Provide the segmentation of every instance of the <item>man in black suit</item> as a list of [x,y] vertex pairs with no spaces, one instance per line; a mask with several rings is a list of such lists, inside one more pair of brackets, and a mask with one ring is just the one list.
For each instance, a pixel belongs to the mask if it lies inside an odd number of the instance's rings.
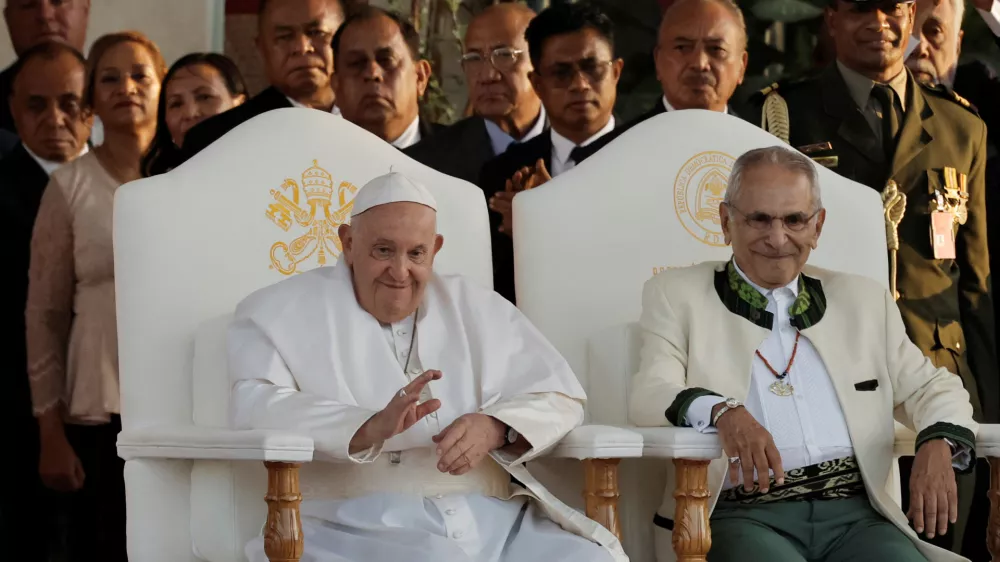
[[243,104],[200,123],[187,132],[182,149],[181,162],[185,161],[239,125],[263,113],[279,108],[302,107],[337,113],[332,85],[333,59],[332,38],[344,19],[344,9],[340,0],[261,0],[258,13],[258,33],[256,44],[264,65],[270,87]]
[[30,245],[34,223],[41,197],[52,171],[86,151],[91,124],[90,116],[81,108],[85,79],[85,63],[81,54],[69,45],[51,42],[37,45],[23,52],[15,66],[9,107],[22,140],[7,158],[0,161],[0,235],[6,246],[0,317],[2,323],[3,391],[0,395],[0,425],[8,437],[7,450],[16,452],[8,456],[4,468],[13,484],[0,495],[0,511],[3,515],[0,543],[5,545],[5,559],[47,562],[50,548],[57,543],[54,521],[57,509],[39,476],[40,448],[38,426],[33,414],[26,363],[25,321]]
[[397,13],[369,6],[352,13],[333,37],[333,47],[338,71],[332,79],[342,117],[402,150],[412,146],[436,133],[442,127],[419,117],[419,102],[427,88],[431,74],[430,63],[420,57],[420,35],[410,22]]
[[[7,0],[4,10],[4,18],[14,51],[19,57],[30,48],[41,43],[53,41],[64,43],[82,52],[85,41],[91,0]],[[16,134],[17,130],[8,103],[14,76],[14,64],[0,73],[0,129]]]
[[699,109],[730,113],[729,102],[737,88],[743,81],[748,62],[746,26],[742,12],[733,0],[680,0],[670,5],[663,15],[654,52],[656,73],[664,94],[651,109],[589,147],[583,154],[585,159],[637,124],[670,110]]
[[540,134],[548,124],[545,112],[528,76],[532,68],[524,33],[535,12],[520,3],[493,4],[475,16],[467,28],[462,64],[469,91],[469,98],[475,114],[448,127],[430,139],[426,139],[405,151],[410,157],[443,173],[475,183],[485,163],[506,151],[511,144],[528,141]]
[[532,85],[544,105],[551,128],[526,143],[511,145],[506,152],[484,165],[480,175],[480,184],[490,201],[493,238],[494,289],[514,303],[513,243],[511,237],[511,202],[516,190],[538,186],[551,176],[556,176],[572,168],[580,161],[579,151],[613,130],[616,123],[612,113],[616,98],[616,88],[624,63],[614,55],[613,24],[609,17],[590,4],[557,4],[543,11],[531,21],[525,33],[534,70],[529,75]]

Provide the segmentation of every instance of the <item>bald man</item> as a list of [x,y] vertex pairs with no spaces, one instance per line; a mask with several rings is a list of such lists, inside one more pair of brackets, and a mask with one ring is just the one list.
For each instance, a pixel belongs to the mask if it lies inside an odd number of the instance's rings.
[[276,109],[298,107],[338,113],[331,82],[333,67],[332,38],[345,19],[344,4],[339,0],[262,0],[259,5],[257,47],[264,64],[265,73],[270,86],[242,105],[203,121],[188,131],[185,137],[181,160],[185,161],[211,144],[239,125],[261,114]]
[[512,144],[528,141],[543,131],[547,124],[546,113],[527,76],[533,70],[524,33],[535,12],[522,4],[508,3],[490,6],[473,18],[467,29],[462,64],[474,114],[405,151],[415,159],[443,173],[476,183],[483,164],[505,151]]
[[635,125],[667,111],[690,109],[699,109],[730,113],[729,102],[737,88],[743,81],[748,62],[746,26],[742,12],[733,0],[677,0],[664,12],[654,53],[656,74],[664,95],[649,111],[590,146],[583,156],[588,157]]
[[[60,42],[83,53],[90,10],[91,0],[5,0],[3,14],[13,49],[19,58],[32,47],[48,42]],[[0,73],[0,130],[18,133],[8,102],[13,84],[16,65],[12,65]],[[9,136],[0,132],[0,143]]]

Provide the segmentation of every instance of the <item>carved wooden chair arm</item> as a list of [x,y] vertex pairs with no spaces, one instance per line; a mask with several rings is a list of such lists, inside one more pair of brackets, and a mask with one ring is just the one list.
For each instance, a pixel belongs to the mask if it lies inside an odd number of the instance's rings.
[[298,471],[301,464],[312,460],[314,443],[312,437],[291,432],[270,430],[235,430],[188,425],[180,426],[157,426],[123,430],[119,435],[117,443],[119,456],[126,460],[149,458],[197,460],[263,461],[268,473],[268,488],[265,499],[269,508],[265,528],[265,552],[272,562],[297,562],[302,556],[304,544],[301,528],[300,511],[301,498]]

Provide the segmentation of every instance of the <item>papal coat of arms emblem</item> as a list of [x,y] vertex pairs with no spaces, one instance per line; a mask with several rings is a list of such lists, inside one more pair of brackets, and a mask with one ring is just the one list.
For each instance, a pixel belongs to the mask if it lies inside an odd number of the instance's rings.
[[315,256],[319,266],[326,265],[329,258],[335,261],[342,251],[342,244],[338,235],[338,227],[348,221],[353,205],[353,200],[358,188],[348,181],[341,181],[335,190],[333,176],[313,159],[313,166],[303,172],[301,178],[301,186],[292,178],[285,179],[279,189],[272,189],[270,193],[275,202],[270,204],[266,211],[267,218],[287,233],[296,225],[305,229],[304,233],[288,242],[279,240],[270,247],[270,267],[285,275],[291,275],[302,270],[301,264]]
[[681,223],[690,234],[705,244],[712,246],[725,246],[718,206],[723,202],[729,175],[735,160],[732,156],[715,150],[697,154],[689,159],[681,168],[677,175],[674,186],[674,204],[676,213]]

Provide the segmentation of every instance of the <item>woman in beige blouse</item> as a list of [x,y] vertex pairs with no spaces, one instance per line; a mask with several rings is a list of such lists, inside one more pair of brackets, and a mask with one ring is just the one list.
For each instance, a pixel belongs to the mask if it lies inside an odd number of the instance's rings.
[[104,124],[104,144],[53,173],[42,199],[32,240],[26,315],[28,366],[34,411],[40,426],[41,448],[39,471],[45,485],[69,495],[69,560],[127,561],[125,545],[125,497],[122,460],[117,456],[115,441],[120,429],[118,371],[112,240],[112,205],[116,188],[140,177],[140,160],[155,132],[158,95],[166,66],[156,45],[139,32],[124,32],[103,36],[92,46],[88,62],[84,107],[99,117]]

